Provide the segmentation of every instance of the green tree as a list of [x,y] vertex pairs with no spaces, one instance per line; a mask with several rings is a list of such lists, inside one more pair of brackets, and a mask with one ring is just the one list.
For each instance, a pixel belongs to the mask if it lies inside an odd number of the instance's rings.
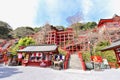
[[[107,59],[109,63],[110,62],[116,62],[116,57],[114,51],[110,50],[110,51],[101,52],[100,50],[106,47],[107,46],[109,46],[111,44],[107,41],[100,41],[102,42],[98,42],[95,48],[93,45],[92,55],[95,55],[102,56],[102,57]],[[90,56],[91,56],[89,51],[87,51],[82,54],[83,58],[85,61],[85,62],[89,62],[90,60]]]
[[12,31],[12,27],[8,24],[6,22],[0,21],[0,38],[8,39],[10,37],[9,32]]
[[83,52],[82,56],[84,61],[86,62],[90,62],[90,55],[89,51],[84,51],[86,52]]
[[43,27],[35,27],[34,30],[35,32],[39,32],[42,28]]
[[110,51],[101,52],[100,50],[106,47],[107,46],[109,46],[111,44],[107,41],[101,41],[103,42],[99,42],[96,47],[95,49],[94,47],[95,51],[94,55],[99,55],[103,57],[104,58],[105,58],[110,62],[116,62],[116,57],[114,51],[110,50]]
[[35,44],[35,41],[30,37],[24,37],[26,38],[22,38],[18,41],[18,45],[21,46],[26,46]]
[[63,49],[59,47],[58,50],[59,53],[63,55],[67,55],[67,51],[66,51]]
[[92,29],[96,27],[97,25],[97,23],[95,22],[88,22],[82,26],[81,29],[83,30]]
[[29,35],[34,34],[34,29],[30,27],[26,27],[28,26],[24,27],[19,27],[10,33],[12,35],[16,38],[25,37]]
[[76,34],[76,38],[79,34],[80,30],[83,25],[83,23],[75,23],[70,26],[71,27],[72,27]]
[[18,43],[11,47],[10,52],[14,55],[16,55],[17,51],[18,49],[19,51],[20,46],[24,46],[25,48],[25,46],[34,45],[35,43],[35,41],[30,37],[24,37],[26,38],[21,38],[18,42]]

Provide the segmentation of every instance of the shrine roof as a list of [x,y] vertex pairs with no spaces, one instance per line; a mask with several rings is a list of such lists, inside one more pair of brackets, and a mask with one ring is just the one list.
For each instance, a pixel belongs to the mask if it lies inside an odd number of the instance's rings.
[[16,51],[19,52],[45,52],[56,51],[58,47],[59,46],[53,45],[41,45],[37,46],[28,46],[23,49]]
[[109,46],[101,50],[102,51],[112,50],[116,48],[120,47],[120,40],[118,41],[117,41],[113,43]]
[[98,22],[98,27],[102,26],[103,24],[109,22],[113,22],[113,19],[100,19],[99,24]]

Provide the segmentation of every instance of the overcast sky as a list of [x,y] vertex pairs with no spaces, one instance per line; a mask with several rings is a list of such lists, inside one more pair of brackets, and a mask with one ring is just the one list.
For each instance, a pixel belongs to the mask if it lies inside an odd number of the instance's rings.
[[49,23],[55,25],[61,25],[66,26],[66,27],[70,25],[66,20],[67,17],[76,14],[78,12],[80,12],[83,18],[82,19],[83,22],[91,21],[95,21],[97,22],[102,18],[109,18],[113,17],[114,14],[116,14],[120,15],[120,0],[0,0],[0,20],[6,22],[14,29],[21,26],[32,26],[32,27],[44,25],[45,23]]

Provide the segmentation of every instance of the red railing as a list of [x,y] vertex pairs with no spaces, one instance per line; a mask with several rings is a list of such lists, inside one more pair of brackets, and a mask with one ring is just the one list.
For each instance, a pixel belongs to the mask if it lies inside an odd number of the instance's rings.
[[85,63],[82,57],[82,53],[80,52],[78,52],[78,56],[80,60],[82,66],[82,70],[84,70],[85,72],[86,68]]
[[64,69],[68,69],[69,61],[70,56],[70,52],[65,49],[61,48],[60,49],[64,51],[62,52],[66,52],[64,61],[63,66]]
[[70,54],[67,50],[67,53],[65,57],[64,65],[64,69],[68,69],[69,62]]

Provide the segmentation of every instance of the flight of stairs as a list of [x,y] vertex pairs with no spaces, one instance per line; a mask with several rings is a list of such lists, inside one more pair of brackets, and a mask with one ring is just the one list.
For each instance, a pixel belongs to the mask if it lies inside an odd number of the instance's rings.
[[77,54],[71,54],[70,58],[69,67],[71,69],[82,69],[81,61],[80,60]]

